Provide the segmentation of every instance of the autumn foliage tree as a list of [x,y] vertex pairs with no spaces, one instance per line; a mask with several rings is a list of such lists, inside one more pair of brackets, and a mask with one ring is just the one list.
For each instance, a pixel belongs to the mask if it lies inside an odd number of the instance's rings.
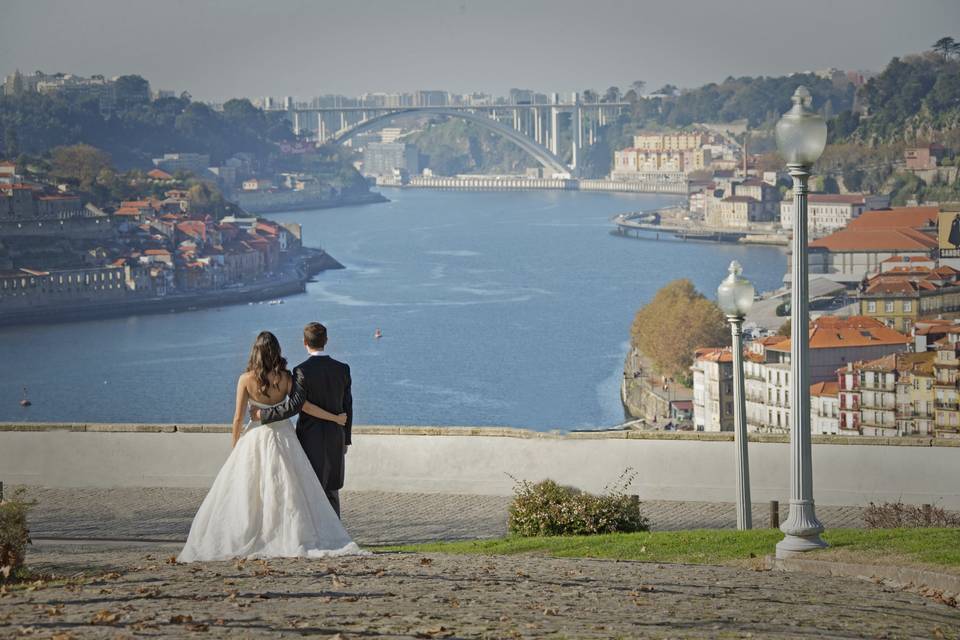
[[637,312],[631,328],[632,345],[653,361],[661,373],[683,379],[689,377],[689,369],[693,362],[694,350],[700,347],[723,346],[729,344],[730,338],[728,326],[722,312],[716,304],[698,292],[691,281],[683,278],[671,282],[661,288],[652,300]]

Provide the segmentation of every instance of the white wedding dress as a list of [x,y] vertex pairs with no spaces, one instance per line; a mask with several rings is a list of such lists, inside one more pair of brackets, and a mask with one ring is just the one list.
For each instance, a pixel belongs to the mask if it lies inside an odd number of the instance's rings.
[[[265,425],[248,423],[200,507],[192,523],[186,544],[177,559],[181,562],[224,560],[239,558],[303,557],[316,558],[368,554],[353,542],[334,511],[297,437],[294,426],[289,419]],[[253,405],[263,409],[271,406],[251,401]]]

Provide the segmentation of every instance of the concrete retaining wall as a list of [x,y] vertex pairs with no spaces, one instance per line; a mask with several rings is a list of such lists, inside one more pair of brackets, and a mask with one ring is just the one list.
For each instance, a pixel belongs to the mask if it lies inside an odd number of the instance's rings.
[[[734,501],[734,449],[731,434],[614,432],[610,433],[557,435],[510,429],[388,427],[354,427],[354,444],[347,457],[347,489],[509,495],[516,479],[539,480],[548,477],[589,491],[600,491],[629,466],[638,473],[631,490],[643,499]],[[208,487],[229,452],[228,427],[216,425],[0,425],[0,482],[46,486]],[[950,509],[960,509],[960,442],[925,439],[884,439],[817,437],[813,448],[815,497],[820,504],[855,505],[900,499],[910,503],[935,503]],[[782,435],[751,438],[750,454],[753,501],[788,500],[788,443]]]

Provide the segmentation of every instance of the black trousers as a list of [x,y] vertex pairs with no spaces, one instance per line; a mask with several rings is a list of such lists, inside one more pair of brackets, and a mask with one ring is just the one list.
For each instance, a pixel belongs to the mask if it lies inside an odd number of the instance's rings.
[[325,490],[326,495],[329,502],[333,508],[339,519],[341,515],[340,505],[339,490]]

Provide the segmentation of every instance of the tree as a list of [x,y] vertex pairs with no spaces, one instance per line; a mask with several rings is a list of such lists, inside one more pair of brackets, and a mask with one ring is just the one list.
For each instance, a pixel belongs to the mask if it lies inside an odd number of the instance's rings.
[[54,177],[79,185],[82,190],[87,191],[91,189],[103,169],[112,169],[112,163],[109,154],[92,146],[84,144],[58,147],[51,152],[51,172]]
[[620,89],[615,86],[610,86],[606,91],[603,98],[603,101],[608,102],[618,102],[620,98]]
[[636,80],[631,83],[631,87],[637,95],[642,95],[644,89],[646,85],[646,82],[642,80]]
[[788,318],[778,329],[777,334],[781,336],[791,337],[791,319]]
[[674,96],[679,89],[675,86],[668,83],[656,91],[655,93],[667,96]]
[[126,75],[117,77],[114,83],[114,90],[116,101],[118,106],[125,107],[141,103],[145,103],[150,101],[150,96],[149,81],[138,75]]
[[724,315],[717,305],[700,294],[688,279],[680,279],[669,283],[659,290],[652,300],[641,308],[635,316],[631,329],[632,344],[653,361],[662,374],[683,378],[688,378],[695,349],[702,347],[714,347],[729,344],[729,330]]
[[4,154],[9,158],[16,158],[20,153],[20,148],[19,139],[16,128],[12,125],[6,127],[4,133]]
[[941,54],[946,59],[957,52],[957,42],[951,37],[943,37],[936,41],[932,46],[933,51]]

